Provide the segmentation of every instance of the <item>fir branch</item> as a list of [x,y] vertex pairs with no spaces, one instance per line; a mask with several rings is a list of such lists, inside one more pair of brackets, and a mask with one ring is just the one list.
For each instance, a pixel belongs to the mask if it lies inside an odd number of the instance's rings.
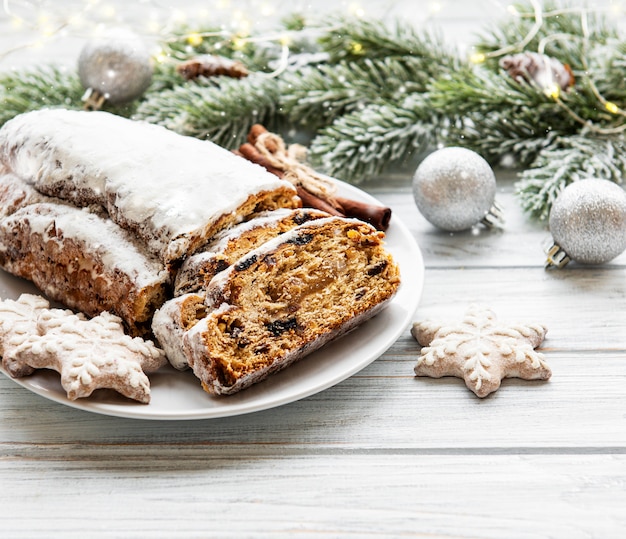
[[218,82],[212,81],[187,83],[172,89],[148,96],[138,107],[135,118],[164,126],[178,133],[199,138],[206,138],[226,148],[237,148],[245,139],[249,128],[255,123],[263,123],[271,128],[278,120],[278,107],[279,91],[276,79],[252,75],[240,80],[223,78]]
[[192,28],[188,26],[184,26],[177,29],[173,34],[162,46],[164,55],[175,63],[205,54],[218,55],[242,61],[250,71],[271,71],[270,63],[280,56],[280,47],[278,43],[266,42],[258,42],[250,40],[236,39],[236,35],[229,32],[219,27],[204,27]]
[[611,48],[603,47],[594,56],[594,67],[590,77],[597,81],[596,86],[598,90],[606,99],[616,103],[622,108],[626,108],[626,77],[623,76],[626,71],[626,41],[621,41],[614,44]]
[[337,63],[343,60],[352,62],[365,58],[408,57],[412,56],[424,59],[425,76],[435,76],[443,70],[454,69],[458,63],[457,57],[445,49],[440,39],[427,34],[421,35],[412,27],[399,21],[391,28],[382,21],[343,19],[335,20],[332,29],[318,39],[322,49],[330,54],[330,63]]
[[282,78],[282,105],[293,123],[314,128],[318,128],[328,125],[338,117],[381,99],[394,101],[411,92],[423,91],[430,80],[424,80],[423,62],[413,57],[392,57],[380,59],[366,59],[355,62],[342,61],[337,64],[323,64],[286,74]]
[[504,158],[523,166],[529,165],[545,147],[550,145],[555,137],[574,134],[583,127],[571,117],[555,101],[534,85],[519,82],[502,72],[497,74],[481,68],[457,72],[434,83],[429,95],[431,106],[451,120],[444,134],[446,144],[465,146],[477,152],[490,162],[497,164]]
[[151,85],[146,93],[156,93],[173,88],[185,82],[184,78],[176,71],[176,67],[179,62],[169,59],[155,63]]
[[[62,107],[68,109],[80,109],[84,108],[83,96],[85,91],[76,73],[55,66],[49,65],[18,72],[12,71],[0,75],[0,102],[3,106],[0,110],[0,126],[18,114],[45,108],[51,108]],[[135,103],[120,105],[111,105],[106,103],[102,109],[128,118],[134,111]]]
[[523,114],[530,113],[536,117],[538,108],[542,110],[545,116],[557,117],[562,115],[554,101],[543,93],[539,88],[530,84],[518,82],[504,72],[494,73],[480,68],[473,69],[464,69],[442,77],[435,81],[430,92],[430,99],[433,107],[448,115],[463,116],[473,113],[484,113],[496,111],[506,111],[515,119],[519,113]]
[[626,142],[623,136],[605,137],[594,137],[583,134],[557,138],[552,145],[543,149],[531,167],[520,173],[516,188],[523,209],[532,217],[541,220],[547,219],[552,205],[560,192],[569,184],[575,181],[592,177],[607,179],[621,184],[626,168]]
[[312,162],[330,175],[355,183],[359,183],[379,173],[391,163],[406,159],[416,152],[420,147],[432,146],[436,138],[438,120],[431,108],[421,95],[416,94],[409,97],[399,104],[381,103],[372,104],[359,111],[340,117],[330,126],[322,130],[313,140],[310,146],[310,157]]
[[15,71],[4,73],[0,76],[0,102],[2,106],[0,110],[0,126],[17,115],[22,113],[47,107],[61,107],[73,109],[78,109],[84,107],[81,99],[85,91],[75,73],[66,71],[52,66],[47,66],[19,72]]

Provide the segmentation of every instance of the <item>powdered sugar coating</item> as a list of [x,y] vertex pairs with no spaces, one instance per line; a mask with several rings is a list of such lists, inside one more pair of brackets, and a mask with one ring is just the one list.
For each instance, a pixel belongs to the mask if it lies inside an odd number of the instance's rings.
[[129,234],[110,220],[72,206],[49,203],[40,203],[26,206],[5,219],[0,219],[0,263],[5,271],[30,280],[51,299],[61,302],[66,306],[92,316],[104,311],[110,311],[123,318],[131,335],[148,335],[149,322],[155,309],[164,301],[168,293],[171,276],[164,264],[150,253]]
[[[101,260],[104,266],[116,272],[129,276],[138,288],[150,285],[157,281],[165,281],[170,277],[162,263],[156,258],[147,253],[132,237],[109,219],[104,219],[85,210],[80,210],[70,206],[43,203],[30,206],[20,210],[27,218],[32,231],[44,236],[45,240],[61,242],[65,238],[72,238],[85,245],[85,260],[92,258]],[[52,226],[63,233],[61,238],[52,234]],[[13,219],[20,220],[22,214],[16,214]]]
[[[113,273],[124,274],[140,289],[158,282],[166,282],[170,277],[164,266],[158,259],[148,253],[126,232],[110,220],[91,213],[88,210],[50,203],[37,203],[23,208],[5,220],[0,222],[0,226],[9,228],[15,223],[26,220],[32,233],[41,235],[45,240],[61,243],[66,239],[70,238],[84,245],[84,257],[76,262],[84,269],[95,271],[93,267],[87,267],[88,260],[98,260]],[[93,279],[104,276],[100,273],[93,275]],[[0,243],[0,251],[4,247]]]
[[197,294],[190,293],[169,300],[163,304],[161,308],[156,311],[152,323],[152,330],[160,345],[164,350],[169,361],[172,366],[179,370],[185,370],[189,368],[188,359],[184,349],[183,340],[184,334],[189,330],[188,325],[200,319],[189,321],[185,320],[185,312],[191,304],[204,305],[204,297]]
[[21,208],[35,203],[42,202],[51,201],[51,198],[41,194],[31,185],[12,173],[7,171],[3,172],[0,164],[0,219],[10,215]]
[[160,254],[164,261],[175,260],[185,255],[193,242],[223,215],[234,212],[253,194],[286,189],[295,194],[295,190],[291,185],[253,164],[210,142],[179,135],[162,127],[126,119],[101,111],[86,112],[57,109],[35,111],[20,115],[5,124],[0,131],[0,160],[18,176],[33,183],[42,193],[66,199],[77,205],[100,204],[106,208],[114,221],[124,223],[143,237],[152,251]]

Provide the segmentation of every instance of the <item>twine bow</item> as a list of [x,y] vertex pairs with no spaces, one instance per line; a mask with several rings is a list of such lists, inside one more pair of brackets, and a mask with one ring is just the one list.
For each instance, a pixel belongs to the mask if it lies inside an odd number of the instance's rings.
[[307,150],[303,146],[296,144],[286,145],[281,136],[268,131],[258,133],[253,143],[255,147],[268,162],[273,167],[283,172],[283,179],[290,181],[295,187],[301,187],[314,195],[324,199],[330,199],[336,192],[336,185],[329,179],[319,174],[301,161]]

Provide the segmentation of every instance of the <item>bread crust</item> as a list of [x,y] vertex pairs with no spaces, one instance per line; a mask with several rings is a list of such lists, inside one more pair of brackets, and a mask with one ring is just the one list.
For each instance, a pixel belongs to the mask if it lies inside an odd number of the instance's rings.
[[170,275],[161,262],[150,254],[129,235],[106,218],[69,206],[50,203],[37,203],[25,207],[0,221],[0,265],[11,273],[30,280],[51,299],[91,316],[107,310],[118,315],[125,323],[131,335],[146,335],[150,333],[150,322],[155,309],[165,301],[171,281]]

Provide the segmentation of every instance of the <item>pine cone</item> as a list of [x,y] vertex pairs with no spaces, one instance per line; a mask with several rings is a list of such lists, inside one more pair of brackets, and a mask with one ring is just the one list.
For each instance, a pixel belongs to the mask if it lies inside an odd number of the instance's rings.
[[514,55],[504,56],[499,63],[502,68],[507,71],[510,76],[518,81],[534,82],[542,89],[550,88],[553,84],[557,84],[562,91],[566,91],[574,84],[575,80],[571,68],[567,65],[552,57],[543,54],[532,52],[525,52]]
[[248,76],[248,70],[242,62],[230,59],[222,56],[212,55],[202,55],[184,62],[177,66],[176,71],[187,80],[195,79],[201,76],[204,77],[225,76],[239,79]]

